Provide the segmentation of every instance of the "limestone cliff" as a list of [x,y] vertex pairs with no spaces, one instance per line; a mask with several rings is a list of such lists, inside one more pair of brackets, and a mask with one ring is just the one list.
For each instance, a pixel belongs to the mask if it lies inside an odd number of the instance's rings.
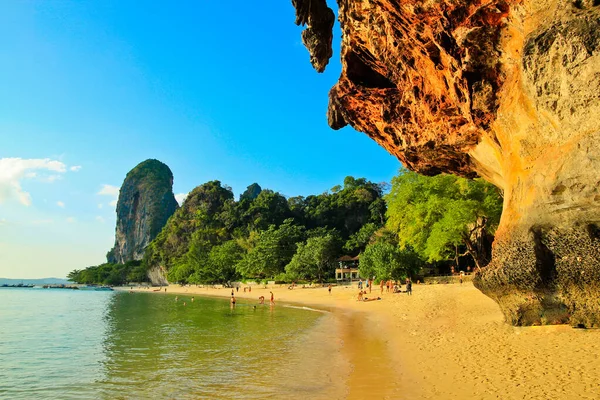
[[[494,245],[493,262],[475,278],[476,286],[497,301],[512,324],[566,323],[600,326],[600,177],[600,120],[596,117],[600,111],[600,1],[596,0],[356,0],[337,0],[342,34],[342,74],[329,95],[328,124],[336,130],[348,124],[371,137],[411,169],[429,175],[447,171],[469,177],[483,176],[504,191],[504,211]],[[307,44],[314,67],[322,72],[331,54],[331,35],[322,33],[331,12],[323,0],[292,0],[297,12],[296,23],[308,25]]]
[[157,160],[150,159],[139,164],[127,174],[120,191],[116,209],[117,215],[115,246],[107,255],[108,262],[115,263],[124,263],[131,260],[142,260],[146,246],[156,237],[168,220],[178,207],[172,190],[173,176],[168,166]]

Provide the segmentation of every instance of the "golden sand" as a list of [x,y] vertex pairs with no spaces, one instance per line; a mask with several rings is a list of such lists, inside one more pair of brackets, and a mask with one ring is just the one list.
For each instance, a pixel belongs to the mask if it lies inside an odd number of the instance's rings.
[[[569,326],[513,327],[505,323],[497,304],[468,283],[461,284],[414,285],[412,297],[405,294],[379,293],[378,286],[366,297],[381,296],[383,300],[370,302],[357,302],[357,287],[333,287],[332,294],[328,294],[327,288],[297,288],[290,290],[286,286],[263,288],[254,286],[251,293],[238,290],[235,297],[256,300],[262,295],[268,304],[270,296],[269,291],[273,291],[277,308],[283,302],[314,306],[334,311],[336,328],[340,335],[344,356],[352,366],[345,377],[347,391],[344,397],[351,399],[600,399],[600,330],[586,330],[574,329]],[[231,289],[222,289],[170,286],[167,293],[230,297]]]

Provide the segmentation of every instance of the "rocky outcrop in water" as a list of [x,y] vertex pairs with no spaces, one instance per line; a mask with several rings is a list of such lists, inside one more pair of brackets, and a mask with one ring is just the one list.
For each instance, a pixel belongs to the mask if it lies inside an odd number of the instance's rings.
[[150,159],[139,164],[127,174],[120,191],[116,209],[117,215],[115,246],[107,255],[108,263],[123,263],[133,260],[139,260],[143,258],[146,246],[157,236],[168,220],[178,207],[172,190],[173,180],[173,175],[168,166],[157,160]]
[[[494,244],[493,261],[475,279],[476,286],[499,303],[508,321],[518,325],[567,322],[589,326],[600,326],[600,191],[600,120],[596,117],[600,111],[600,2],[595,0],[433,0],[427,1],[403,0],[338,1],[342,40],[342,74],[329,95],[328,123],[334,130],[349,125],[369,135],[411,169],[427,175],[449,172],[469,177],[482,176],[504,191],[504,211]],[[330,36],[321,33],[330,12],[324,0],[294,0],[298,23],[307,25],[311,63],[321,72],[332,52]]]

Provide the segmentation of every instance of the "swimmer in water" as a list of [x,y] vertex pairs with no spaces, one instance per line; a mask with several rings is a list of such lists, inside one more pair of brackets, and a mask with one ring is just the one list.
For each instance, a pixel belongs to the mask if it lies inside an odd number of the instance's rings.
[[264,304],[264,296],[260,296],[259,299],[259,304]]
[[194,297],[192,297],[191,300],[191,302],[194,302]]
[[178,296],[176,296],[175,301],[178,301]]
[[271,295],[270,304],[273,305],[275,304],[274,299],[274,295],[272,291],[270,293]]

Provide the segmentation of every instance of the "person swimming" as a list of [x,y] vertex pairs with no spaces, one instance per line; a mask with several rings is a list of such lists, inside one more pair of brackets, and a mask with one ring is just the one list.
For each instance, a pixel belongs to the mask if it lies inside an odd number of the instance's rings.
[[235,296],[232,296],[230,301],[232,306],[235,306],[236,302],[236,300]]
[[191,302],[194,302],[194,297],[191,297]]
[[259,304],[264,304],[264,296],[260,296],[259,299]]
[[272,291],[270,293],[271,295],[270,304],[273,305],[275,304],[274,299],[274,295]]

